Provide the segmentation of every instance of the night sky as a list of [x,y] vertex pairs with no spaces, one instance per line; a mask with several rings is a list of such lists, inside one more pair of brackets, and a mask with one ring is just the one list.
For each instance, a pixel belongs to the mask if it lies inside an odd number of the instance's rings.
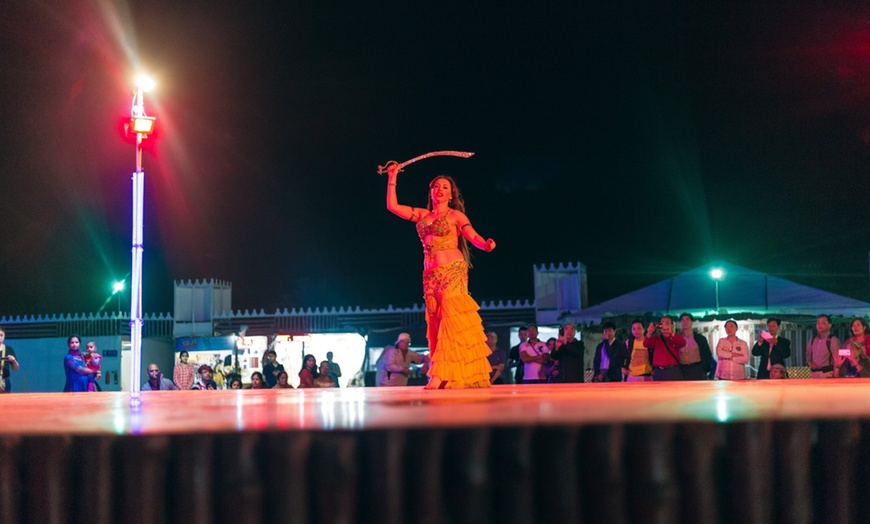
[[386,212],[379,164],[442,149],[474,151],[475,157],[430,159],[411,166],[399,177],[399,203],[424,207],[428,182],[439,173],[454,175],[465,197],[468,215],[479,233],[499,243],[494,253],[475,251],[470,290],[477,300],[532,299],[532,265],[580,261],[588,267],[591,305],[713,260],[723,260],[867,301],[870,209],[866,188],[870,171],[870,7],[856,2],[739,2],[508,2],[248,2],[152,0],[132,3],[89,0],[61,2],[0,0],[0,315],[95,312],[105,305],[113,280],[125,277],[130,268],[132,143],[122,136],[120,121],[129,114],[135,71],[144,67],[159,84],[145,99],[147,113],[158,117],[159,133],[148,141],[143,163],[146,171],[144,311],[171,312],[173,279],[216,278],[233,282],[233,308],[409,305],[421,302],[422,253],[413,225]]

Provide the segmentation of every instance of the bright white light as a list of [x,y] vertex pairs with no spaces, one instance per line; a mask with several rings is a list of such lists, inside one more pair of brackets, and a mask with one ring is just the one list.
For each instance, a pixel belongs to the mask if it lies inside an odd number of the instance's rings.
[[720,422],[727,422],[730,417],[726,398],[722,397],[717,399],[717,420]]
[[715,268],[711,270],[710,275],[712,279],[717,280],[721,280],[724,275],[724,273],[722,269],[718,268]]
[[146,75],[141,74],[136,77],[136,85],[138,89],[144,92],[147,92],[153,89],[156,85],[153,79]]
[[113,284],[113,294],[116,294],[123,291],[125,288],[125,281],[121,280],[123,281],[118,281]]

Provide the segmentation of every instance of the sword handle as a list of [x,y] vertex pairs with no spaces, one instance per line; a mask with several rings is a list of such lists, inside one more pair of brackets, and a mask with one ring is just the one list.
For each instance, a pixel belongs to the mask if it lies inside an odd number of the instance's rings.
[[[378,168],[378,174],[381,175],[387,173],[388,168],[394,165],[399,165],[398,161],[393,160],[389,160],[384,166],[379,165]],[[403,172],[403,170],[400,165],[400,168],[398,172]]]

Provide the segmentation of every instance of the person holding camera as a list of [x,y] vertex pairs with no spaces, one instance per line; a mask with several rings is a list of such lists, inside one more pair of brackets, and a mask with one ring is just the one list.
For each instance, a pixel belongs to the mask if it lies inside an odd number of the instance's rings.
[[867,353],[867,348],[870,343],[870,335],[867,334],[868,327],[866,322],[861,318],[854,318],[850,325],[854,336],[848,339],[835,357],[834,378],[870,377],[870,358]]
[[669,314],[661,317],[660,324],[650,323],[647,329],[647,335],[644,340],[644,346],[653,351],[653,381],[677,381],[683,379],[680,367],[680,350],[687,344],[683,336],[674,332],[674,319]]
[[771,366],[775,364],[780,364],[785,365],[785,359],[791,356],[790,340],[778,336],[778,332],[781,325],[781,320],[777,318],[770,318],[767,322],[769,338],[763,332],[752,349],[752,356],[761,356],[758,368],[757,379],[769,379]]
[[550,352],[550,357],[559,362],[559,366],[561,382],[566,383],[580,383],[584,382],[585,378],[584,366],[585,362],[585,347],[584,343],[576,338],[576,329],[574,324],[568,323],[560,331],[560,335],[556,342],[556,346],[554,350]]
[[0,393],[11,393],[12,389],[10,377],[10,370],[15,371],[19,371],[19,364],[16,358],[15,352],[13,348],[5,344],[5,338],[6,334],[4,329],[0,326]]

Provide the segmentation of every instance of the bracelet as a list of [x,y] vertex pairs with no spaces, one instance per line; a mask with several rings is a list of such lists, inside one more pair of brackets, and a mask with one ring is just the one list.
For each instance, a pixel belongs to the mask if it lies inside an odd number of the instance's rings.
[[396,186],[396,183],[389,183],[386,185],[391,186]]

